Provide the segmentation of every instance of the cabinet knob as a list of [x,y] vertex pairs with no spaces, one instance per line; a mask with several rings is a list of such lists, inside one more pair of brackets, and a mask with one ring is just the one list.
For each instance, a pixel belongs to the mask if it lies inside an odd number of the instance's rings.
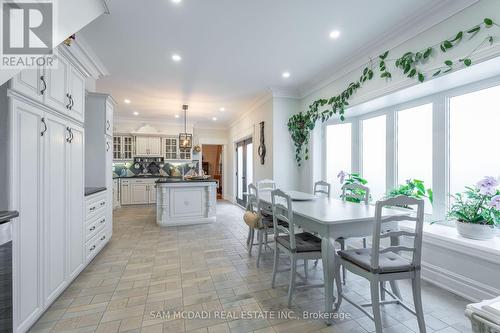
[[106,239],[106,236],[105,235],[101,237],[101,241]]
[[105,205],[105,201],[104,201],[100,203],[100,206],[104,206]]
[[90,248],[90,252],[91,251],[95,250],[96,246],[94,245]]
[[88,230],[93,231],[97,228],[94,226],[92,227]]
[[94,206],[93,206],[88,210],[93,211],[97,208]]

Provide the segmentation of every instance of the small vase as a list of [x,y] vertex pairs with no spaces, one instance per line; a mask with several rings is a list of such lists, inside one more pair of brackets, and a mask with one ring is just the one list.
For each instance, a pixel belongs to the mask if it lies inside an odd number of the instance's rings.
[[456,221],[457,229],[458,233],[462,236],[466,238],[478,240],[486,240],[493,239],[496,235],[497,230],[495,226],[482,224],[466,223],[467,222]]

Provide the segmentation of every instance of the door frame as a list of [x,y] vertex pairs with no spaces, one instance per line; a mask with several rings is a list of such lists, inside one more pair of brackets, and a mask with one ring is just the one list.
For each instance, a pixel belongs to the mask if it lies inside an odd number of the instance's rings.
[[[239,170],[238,169],[238,148],[243,146],[243,154],[242,152],[243,160],[242,164],[243,168],[242,173],[244,174],[243,179],[243,184],[242,193],[247,192],[247,188],[246,179],[248,178],[247,171],[247,165],[248,163],[247,158],[248,154],[247,153],[248,145],[253,143],[253,138],[251,137],[236,142],[235,145],[235,190],[236,188],[235,197],[236,203],[241,206],[245,207],[247,202],[246,197],[243,195],[243,199],[239,199],[238,196],[239,189],[238,174]],[[252,164],[253,162],[253,150],[252,152]],[[252,177],[253,179],[253,174]]]

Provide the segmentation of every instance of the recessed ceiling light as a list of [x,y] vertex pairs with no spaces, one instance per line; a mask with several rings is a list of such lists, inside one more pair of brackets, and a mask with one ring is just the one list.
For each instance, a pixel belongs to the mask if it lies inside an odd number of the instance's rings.
[[219,110],[222,112],[226,111],[227,110],[223,107],[222,106]]
[[139,114],[140,113],[136,111],[134,112],[133,113],[134,116],[138,116]]
[[214,121],[217,121],[217,118],[216,117],[212,117],[213,122]]
[[126,104],[130,104],[131,102],[131,100],[127,99],[125,99],[124,102]]
[[178,118],[179,118],[181,117],[177,114],[173,117]]
[[291,74],[288,72],[283,72],[282,75],[283,78],[289,78]]
[[182,59],[182,57],[181,56],[177,54],[173,54],[172,56],[172,60],[176,62],[180,62]]
[[329,38],[336,39],[340,36],[340,31],[336,30],[332,30],[334,31],[331,31],[329,36],[331,37]]
[[170,0],[174,3],[177,4],[181,2],[181,0]]

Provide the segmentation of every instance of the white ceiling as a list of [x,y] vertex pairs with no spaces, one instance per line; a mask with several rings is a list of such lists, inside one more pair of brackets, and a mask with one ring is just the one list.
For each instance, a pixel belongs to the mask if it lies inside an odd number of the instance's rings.
[[[329,75],[353,57],[367,57],[358,51],[366,45],[373,45],[373,41],[380,41],[412,17],[427,12],[436,5],[436,0],[349,0],[183,0],[178,5],[169,0],[112,0],[109,4],[111,14],[102,16],[80,32],[111,74],[98,81],[98,91],[111,93],[118,102],[116,117],[130,118],[135,110],[141,114],[136,118],[175,121],[174,114],[180,114],[181,104],[190,104],[189,118],[199,126],[224,126],[238,114],[247,111],[252,102],[271,87],[300,92]],[[329,32],[336,29],[342,33],[337,40],[330,39]],[[182,62],[176,63],[170,58],[174,53],[182,56]],[[281,78],[285,70],[292,74],[288,79]],[[123,99],[130,99],[133,103],[126,105]],[[222,106],[226,112],[219,111]]]

